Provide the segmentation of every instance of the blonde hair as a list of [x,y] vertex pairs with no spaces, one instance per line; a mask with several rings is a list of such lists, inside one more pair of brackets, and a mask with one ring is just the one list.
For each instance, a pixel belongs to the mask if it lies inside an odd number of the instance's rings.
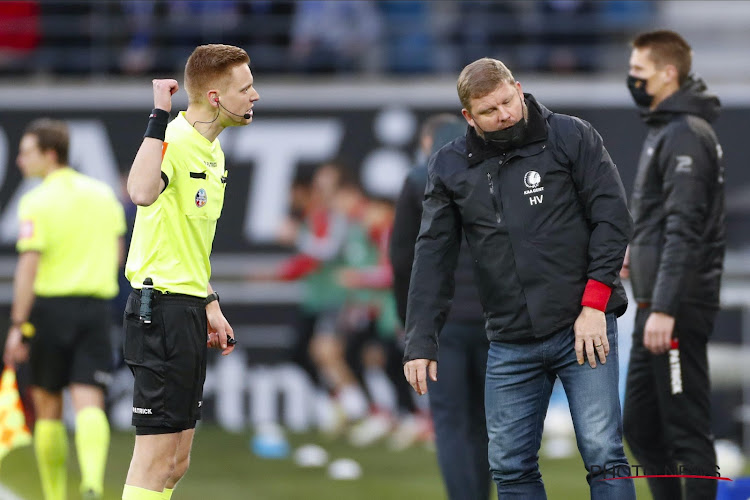
[[501,61],[490,58],[482,58],[471,63],[464,68],[458,77],[457,86],[458,95],[461,103],[464,108],[470,111],[470,103],[471,99],[483,97],[495,90],[498,86],[504,83],[514,84],[515,80],[511,72]]
[[217,85],[222,86],[230,76],[230,70],[240,64],[249,64],[250,58],[245,50],[235,46],[220,44],[199,45],[192,53],[185,66],[184,83],[190,103],[200,102],[203,95],[208,89]]

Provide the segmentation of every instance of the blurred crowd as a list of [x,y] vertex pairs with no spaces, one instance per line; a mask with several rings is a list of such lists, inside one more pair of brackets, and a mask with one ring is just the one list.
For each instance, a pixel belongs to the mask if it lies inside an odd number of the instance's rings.
[[354,445],[365,446],[389,435],[392,447],[398,449],[430,437],[431,425],[428,416],[418,407],[402,371],[403,333],[392,289],[393,276],[388,256],[388,251],[394,216],[394,202],[388,198],[368,196],[352,176],[352,169],[339,161],[333,160],[320,165],[311,172],[302,171],[294,182],[290,215],[278,232],[278,242],[295,249],[296,253],[276,268],[249,276],[254,280],[300,280],[303,287],[303,297],[299,305],[296,340],[292,357],[307,373],[322,397],[330,396],[334,402],[335,416],[320,420],[322,430],[331,433],[347,432]]
[[563,0],[514,1],[510,0],[450,0],[435,2],[412,0],[318,0],[300,1],[278,0],[126,0],[109,2],[41,0],[17,0],[0,2],[0,68],[6,74],[96,75],[151,74],[177,71],[196,44],[222,42],[244,47],[253,57],[252,63],[266,74],[281,73],[395,75],[404,74],[453,73],[480,56],[497,56],[518,70],[548,72],[597,72],[607,59],[607,45],[618,46],[653,20],[660,3],[656,0],[623,1]]

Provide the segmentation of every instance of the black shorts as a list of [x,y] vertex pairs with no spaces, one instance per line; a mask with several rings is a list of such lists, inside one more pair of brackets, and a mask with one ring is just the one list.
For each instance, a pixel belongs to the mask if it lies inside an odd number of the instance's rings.
[[154,434],[176,432],[194,427],[201,416],[202,395],[206,372],[207,346],[207,319],[203,299],[184,295],[156,293],[152,300],[152,323],[147,325],[139,320],[140,291],[134,291],[129,296],[124,315],[124,358],[135,378],[134,387],[132,424],[136,427],[136,434]]
[[113,364],[113,357],[110,334],[110,304],[108,300],[89,297],[36,297],[30,316],[30,321],[37,331],[30,344],[31,384],[53,392],[58,392],[71,383],[77,383],[98,386],[104,388],[110,383]]

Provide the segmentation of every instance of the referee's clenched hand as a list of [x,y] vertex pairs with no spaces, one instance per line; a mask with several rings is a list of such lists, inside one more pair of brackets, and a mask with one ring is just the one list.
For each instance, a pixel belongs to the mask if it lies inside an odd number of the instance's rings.
[[217,300],[206,306],[206,311],[208,323],[208,337],[207,344],[209,348],[223,348],[222,355],[226,355],[232,352],[235,346],[227,344],[227,337],[234,337],[233,330],[221,311]]
[[17,326],[11,326],[6,338],[6,342],[3,357],[4,364],[13,368],[18,364],[25,362],[28,358],[29,354],[29,346],[22,341],[22,336],[20,328]]
[[169,112],[171,111],[171,96],[178,91],[179,87],[177,80],[172,79],[152,79],[154,98],[154,107]]

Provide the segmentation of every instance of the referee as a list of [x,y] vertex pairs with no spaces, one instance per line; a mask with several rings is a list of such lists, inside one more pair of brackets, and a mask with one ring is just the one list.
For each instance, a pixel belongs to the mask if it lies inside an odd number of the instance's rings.
[[[176,484],[187,471],[196,423],[201,417],[202,395],[206,372],[206,347],[222,347],[224,356],[233,350],[233,331],[219,308],[218,294],[210,287],[210,255],[217,222],[222,210],[227,176],[223,152],[217,137],[226,127],[247,125],[252,119],[254,102],[260,98],[254,87],[247,53],[238,47],[214,44],[196,47],[185,66],[184,82],[189,100],[188,108],[167,125],[173,95],[178,89],[178,82],[169,79],[153,81],[154,105],[145,136],[133,163],[127,185],[129,195],[138,208],[125,273],[133,288],[125,309],[124,357],[135,377],[132,422],[136,429],[135,446],[122,497],[126,500],[169,499]],[[153,292],[145,293],[144,282],[153,282]]]
[[21,140],[17,162],[24,176],[43,178],[42,184],[24,195],[20,203],[20,231],[16,249],[20,254],[15,274],[11,322],[5,348],[4,362],[12,366],[30,358],[33,403],[37,419],[34,429],[34,444],[45,500],[65,499],[66,495],[68,437],[62,421],[62,389],[69,386],[76,415],[75,439],[82,479],[81,490],[84,499],[101,499],[109,439],[109,426],[104,410],[104,390],[111,377],[112,352],[110,342],[110,301],[118,292],[117,273],[122,254],[125,219],[122,207],[111,189],[103,183],[78,173],[68,166],[69,133],[64,122],[48,119],[39,119],[28,126]]

